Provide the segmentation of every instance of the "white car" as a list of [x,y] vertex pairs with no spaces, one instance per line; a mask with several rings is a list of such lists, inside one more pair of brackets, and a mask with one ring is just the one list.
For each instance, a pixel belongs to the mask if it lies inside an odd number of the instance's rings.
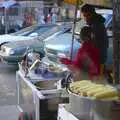
[[15,36],[16,34],[14,36],[12,37],[12,35],[5,35],[10,37],[7,38],[11,38],[11,39],[5,39],[8,40],[12,40],[13,37],[14,38],[13,41],[8,41],[10,42],[2,45],[1,44],[0,56],[3,62],[5,62],[9,64],[18,64],[16,63],[20,62],[24,55],[26,55],[28,52],[28,47],[30,51],[31,50],[40,54],[41,58],[45,55],[44,48],[44,40],[49,40],[50,38],[55,36],[56,35],[69,29],[71,29],[72,25],[65,26],[65,24],[58,25],[54,24],[55,25],[51,24],[46,24],[42,25],[39,25],[30,30],[28,28],[26,32],[24,29],[24,32],[18,32],[17,35],[19,35],[20,36]]
[[28,40],[32,40],[36,38],[41,36],[43,33],[47,32],[47,30],[49,30],[56,25],[44,24],[40,24],[42,25],[36,24],[34,25],[33,25],[29,27],[23,29],[17,32],[10,34],[8,34],[0,35],[0,47],[5,43],[19,41],[25,40],[23,41]]
[[4,45],[2,44],[13,41],[26,40],[30,40],[34,38],[27,36],[18,36],[6,34],[4,35],[0,35],[0,45]]

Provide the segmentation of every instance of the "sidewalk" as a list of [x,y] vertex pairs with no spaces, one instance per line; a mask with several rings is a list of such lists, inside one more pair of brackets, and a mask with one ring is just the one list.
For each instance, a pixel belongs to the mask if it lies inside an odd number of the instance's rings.
[[0,106],[0,120],[18,120],[19,111],[18,110],[16,105],[7,105],[5,106]]

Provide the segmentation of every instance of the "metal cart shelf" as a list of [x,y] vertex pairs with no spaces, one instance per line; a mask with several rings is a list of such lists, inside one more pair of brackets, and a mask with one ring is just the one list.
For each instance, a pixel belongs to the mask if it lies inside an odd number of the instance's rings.
[[[16,74],[17,91],[17,98],[18,108],[20,111],[21,112],[35,113],[35,120],[44,120],[43,118],[48,116],[42,114],[48,113],[47,114],[50,112],[50,114],[55,113],[57,114],[57,111],[58,109],[56,105],[58,104],[61,92],[61,91],[55,88],[56,89],[48,89],[38,90],[36,86],[32,83],[39,81],[42,81],[42,78],[41,80],[39,79],[31,79],[28,77],[24,77],[24,72],[20,71],[17,71]],[[55,81],[56,80],[56,82],[57,84],[57,80],[61,79],[59,77],[58,79],[53,80]],[[54,104],[51,104],[52,102],[53,101]],[[40,108],[43,107],[44,109]]]

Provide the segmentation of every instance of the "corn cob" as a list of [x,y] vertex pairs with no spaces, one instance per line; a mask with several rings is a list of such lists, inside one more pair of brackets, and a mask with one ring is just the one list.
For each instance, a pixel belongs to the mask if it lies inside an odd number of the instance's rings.
[[91,82],[87,80],[81,80],[83,81],[78,81],[74,83],[73,82],[70,86],[70,90],[71,89],[73,93],[76,93],[81,96],[87,96],[93,98],[91,99],[95,99],[110,100],[119,100],[119,97],[120,93],[113,87],[109,85],[104,86],[103,84],[96,84]]
[[89,90],[87,93],[87,97],[88,95],[89,97],[94,95],[95,94],[100,92],[104,90],[105,89],[104,86],[99,87],[101,86],[97,87],[99,88]]
[[78,85],[77,86],[85,85],[91,82],[87,80],[81,80],[83,81],[78,81],[70,84],[70,87]]
[[82,89],[87,86],[89,85],[87,84],[78,84],[70,87],[71,90]]
[[103,100],[119,100],[119,97],[117,96],[113,96],[115,97],[110,97],[102,99]]
[[118,93],[116,89],[105,89],[99,93],[97,93],[93,96],[97,99],[104,99],[110,97],[118,96]]
[[91,91],[95,91],[99,88],[103,88],[104,86],[105,85],[92,84],[89,88],[81,90],[81,93],[82,91],[83,95],[88,96],[88,93]]
[[73,87],[71,88],[72,92],[77,93],[81,91],[81,90],[86,88],[90,86],[88,85],[80,87],[76,86],[78,87]]

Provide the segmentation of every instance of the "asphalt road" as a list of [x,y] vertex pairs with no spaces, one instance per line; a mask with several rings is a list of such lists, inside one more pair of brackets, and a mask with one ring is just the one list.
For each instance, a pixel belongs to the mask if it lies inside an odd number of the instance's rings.
[[3,105],[16,105],[17,101],[16,92],[16,84],[15,73],[17,69],[17,67],[10,65],[4,64],[0,62],[0,106]]

